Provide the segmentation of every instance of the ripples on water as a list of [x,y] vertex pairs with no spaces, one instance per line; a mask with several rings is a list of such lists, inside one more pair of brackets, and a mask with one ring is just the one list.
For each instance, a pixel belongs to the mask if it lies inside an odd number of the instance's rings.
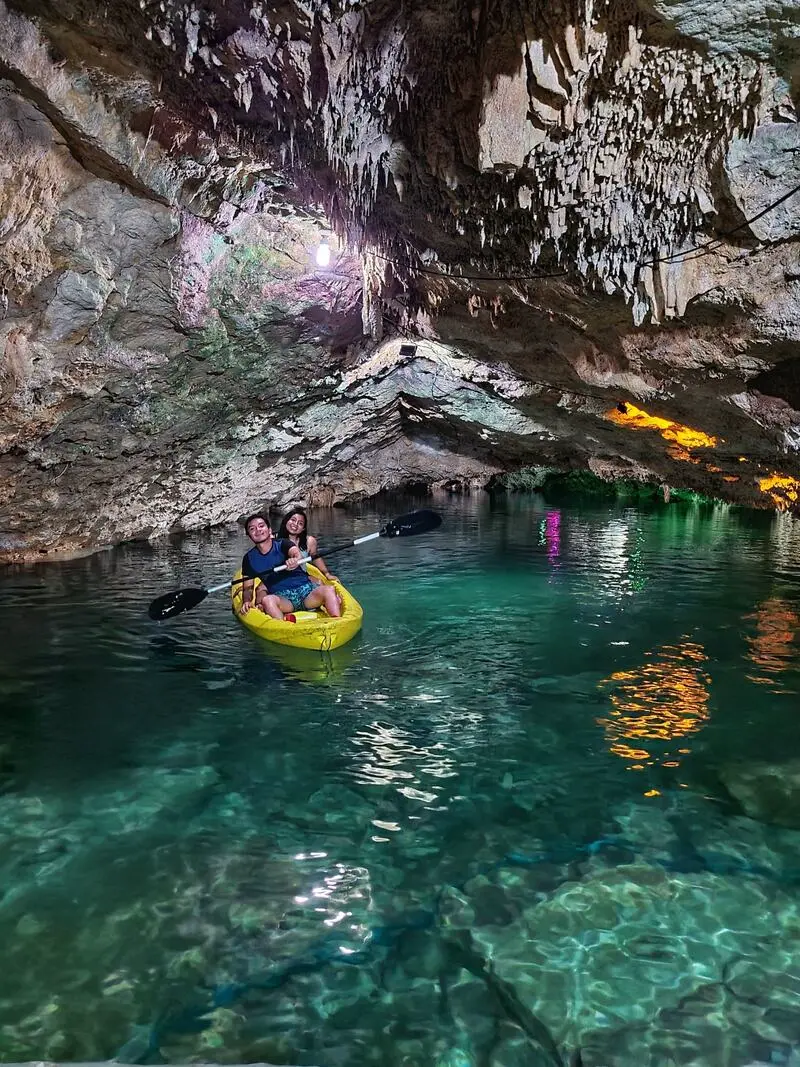
[[[225,582],[246,545],[237,530],[123,548],[74,562],[4,572],[0,619],[4,636],[0,684],[0,862],[4,873],[0,920],[6,963],[0,978],[1,1059],[196,1061],[499,1067],[567,1063],[579,1047],[585,1066],[800,1064],[800,765],[765,775],[800,752],[800,526],[785,518],[676,506],[650,511],[547,505],[536,497],[447,501],[443,529],[425,538],[366,546],[337,558],[336,569],[365,607],[365,629],[351,645],[324,656],[268,645],[235,624],[223,593],[165,625],[149,622],[148,600],[175,586]],[[368,509],[318,514],[318,528],[328,546],[379,526],[386,517]],[[799,785],[787,802],[773,786],[793,774]]]

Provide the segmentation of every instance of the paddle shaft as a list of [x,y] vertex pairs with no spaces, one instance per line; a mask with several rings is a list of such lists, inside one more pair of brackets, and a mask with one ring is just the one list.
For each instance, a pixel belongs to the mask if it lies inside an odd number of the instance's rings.
[[[289,566],[285,563],[253,575],[252,579],[245,576],[208,588],[191,588],[178,590],[158,597],[149,605],[148,615],[157,622],[172,617],[200,604],[208,595],[257,578],[262,579],[270,574],[290,570]],[[441,516],[428,509],[421,509],[392,520],[379,531],[357,538],[346,544],[325,551],[326,557],[380,537],[410,536],[431,531],[441,526]],[[320,558],[320,553],[292,558],[300,564]]]
[[[337,546],[324,553],[326,557],[366,542],[381,537],[381,532],[375,532],[343,545]],[[207,593],[211,594],[250,580],[256,580],[252,577],[244,576],[207,589]],[[288,566],[285,563],[258,574],[256,577],[263,579],[266,575],[288,570]],[[314,556],[308,555],[301,558],[300,563],[308,562],[321,557],[323,553],[318,553]]]

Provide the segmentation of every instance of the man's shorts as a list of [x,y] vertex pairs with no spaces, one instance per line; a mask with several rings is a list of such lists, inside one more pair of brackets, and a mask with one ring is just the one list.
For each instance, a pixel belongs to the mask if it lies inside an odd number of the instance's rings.
[[314,586],[309,580],[302,585],[283,591],[276,591],[280,597],[290,602],[295,610],[303,609],[305,599],[313,592]]

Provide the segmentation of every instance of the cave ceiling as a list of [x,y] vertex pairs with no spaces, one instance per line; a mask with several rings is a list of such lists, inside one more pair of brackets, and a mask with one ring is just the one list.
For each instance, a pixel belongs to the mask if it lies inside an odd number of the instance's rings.
[[[525,0],[288,0],[276,3],[0,0],[0,554],[12,559],[226,521],[262,500],[327,504],[413,483],[453,487],[482,486],[503,472],[533,465],[645,480],[742,504],[796,509],[800,487],[800,188],[800,5],[753,0],[606,0],[537,4]],[[327,234],[333,250],[330,267],[318,268],[313,251]]]

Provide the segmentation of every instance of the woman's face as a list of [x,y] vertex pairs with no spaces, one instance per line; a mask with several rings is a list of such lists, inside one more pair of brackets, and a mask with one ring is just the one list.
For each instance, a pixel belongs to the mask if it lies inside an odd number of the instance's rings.
[[305,530],[306,524],[305,516],[299,513],[292,513],[286,522],[286,528],[290,535],[298,536]]

